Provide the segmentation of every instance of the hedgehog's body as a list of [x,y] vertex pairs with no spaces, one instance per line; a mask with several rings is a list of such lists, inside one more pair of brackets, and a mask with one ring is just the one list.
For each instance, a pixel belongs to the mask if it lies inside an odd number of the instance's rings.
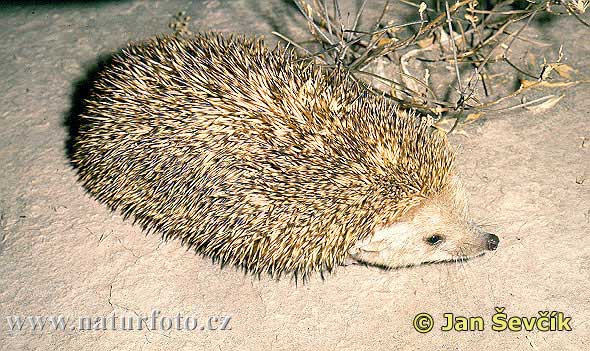
[[[400,111],[383,99],[369,95],[339,71],[331,71],[298,61],[289,50],[280,49],[268,50],[260,41],[212,34],[191,38],[165,37],[127,48],[100,76],[86,105],[73,157],[85,187],[100,200],[128,216],[133,216],[145,228],[158,230],[166,237],[178,237],[186,244],[220,261],[240,265],[254,271],[306,273],[318,269],[330,269],[343,262],[348,253],[361,260],[390,267],[471,256],[483,252],[489,239],[467,222],[464,209],[454,203],[462,200],[452,172],[452,154],[443,135],[430,131],[426,121]],[[445,252],[433,242],[431,256],[423,249],[413,260],[403,245],[397,253],[385,252],[393,245],[383,238],[420,219],[420,207],[445,200],[453,221],[465,224],[457,244]],[[425,230],[426,238],[441,234]],[[394,241],[405,236],[396,233],[390,239]],[[423,235],[414,233],[426,245]]]

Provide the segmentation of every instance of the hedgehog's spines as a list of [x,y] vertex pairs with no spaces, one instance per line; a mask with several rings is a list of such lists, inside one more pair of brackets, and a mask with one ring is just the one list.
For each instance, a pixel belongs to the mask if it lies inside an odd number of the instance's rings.
[[279,46],[269,50],[260,39],[206,33],[194,36],[159,36],[147,42],[128,45],[99,76],[81,117],[83,125],[75,143],[73,162],[77,166],[81,182],[96,198],[135,221],[147,231],[160,231],[164,239],[179,238],[183,244],[211,257],[222,265],[236,265],[258,274],[264,271],[276,277],[289,270],[303,279],[314,270],[330,271],[344,260],[347,251],[353,243],[370,235],[378,223],[392,220],[423,198],[444,188],[452,165],[453,156],[444,137],[431,131],[426,121],[399,109],[383,97],[370,94],[351,78],[345,69],[320,67],[308,61],[297,61],[293,50]]

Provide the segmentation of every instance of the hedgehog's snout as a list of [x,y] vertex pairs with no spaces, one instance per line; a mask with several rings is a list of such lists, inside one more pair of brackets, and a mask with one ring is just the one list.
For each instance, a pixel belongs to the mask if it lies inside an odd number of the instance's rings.
[[487,233],[487,249],[491,251],[496,250],[498,246],[499,242],[499,238],[495,234]]

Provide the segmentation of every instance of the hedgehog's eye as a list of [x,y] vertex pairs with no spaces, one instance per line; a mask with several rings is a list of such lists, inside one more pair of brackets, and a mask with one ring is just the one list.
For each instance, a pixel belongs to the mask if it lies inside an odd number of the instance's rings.
[[441,243],[444,239],[442,236],[436,234],[426,238],[426,242],[431,245],[436,245]]

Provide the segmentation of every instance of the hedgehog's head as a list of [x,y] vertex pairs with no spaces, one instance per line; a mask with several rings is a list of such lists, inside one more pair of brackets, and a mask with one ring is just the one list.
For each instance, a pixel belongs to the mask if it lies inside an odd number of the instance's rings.
[[393,222],[377,226],[372,237],[359,241],[350,249],[349,253],[353,259],[375,265],[392,268],[416,265],[423,263],[454,261],[462,260],[483,254],[486,250],[496,250],[499,240],[496,235],[485,232],[470,219],[467,212],[466,194],[457,178],[454,178],[444,190],[431,197],[422,199],[419,203]]

